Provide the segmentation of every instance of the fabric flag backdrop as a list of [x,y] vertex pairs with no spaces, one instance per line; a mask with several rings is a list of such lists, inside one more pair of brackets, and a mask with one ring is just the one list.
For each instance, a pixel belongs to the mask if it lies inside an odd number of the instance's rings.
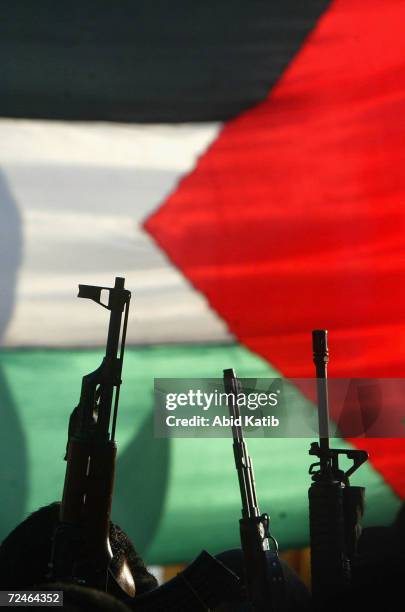
[[[153,440],[152,395],[154,377],[220,377],[223,367],[234,367],[239,376],[312,376],[310,330],[315,327],[330,328],[331,376],[402,376],[404,371],[403,206],[404,75],[401,60],[405,44],[400,28],[405,12],[402,2],[366,3],[354,0],[338,0],[315,8],[284,63],[281,77],[273,88],[274,74],[266,82],[268,96],[244,110],[227,102],[229,121],[223,108],[188,124],[143,124],[77,123],[5,118],[0,121],[0,262],[1,270],[0,333],[4,347],[0,354],[2,504],[0,508],[0,528],[3,535],[35,507],[60,498],[64,471],[63,455],[68,415],[77,402],[81,377],[99,363],[106,327],[105,311],[75,297],[78,282],[110,286],[115,275],[124,275],[133,294],[118,431],[119,459],[113,514],[152,564],[188,561],[204,548],[214,552],[237,545],[240,502],[230,440]],[[251,439],[248,446],[254,459],[260,506],[271,513],[274,530],[283,548],[307,545],[308,440]],[[405,492],[404,444],[399,440],[362,440],[360,446],[370,451],[371,460],[352,481],[367,485],[366,525],[391,521]],[[188,122],[205,107],[179,106]],[[54,116],[42,111],[28,112],[26,97],[18,115]],[[207,108],[217,108],[207,88]],[[149,121],[162,119],[154,106]]]

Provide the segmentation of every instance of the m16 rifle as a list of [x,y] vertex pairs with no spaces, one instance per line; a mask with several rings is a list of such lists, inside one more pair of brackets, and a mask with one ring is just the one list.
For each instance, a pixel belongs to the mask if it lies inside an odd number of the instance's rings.
[[[110,311],[110,317],[105,356],[101,364],[95,371],[84,376],[82,380],[80,401],[70,417],[66,458],[67,464],[59,522],[54,535],[52,554],[49,566],[51,580],[77,582],[105,591],[113,592],[119,587],[132,597],[135,592],[132,576],[125,564],[116,580],[109,569],[112,554],[109,538],[110,517],[114,479],[116,453],[115,434],[128,314],[131,293],[124,287],[125,279],[117,277],[113,288],[84,285],[79,285],[78,297],[91,299]],[[104,304],[101,295],[108,291],[108,301]]]
[[278,555],[278,543],[270,533],[269,526],[269,516],[265,513],[261,514],[258,506],[252,461],[248,453],[246,442],[244,441],[241,423],[241,416],[238,403],[238,397],[241,392],[241,387],[233,369],[225,369],[224,374],[224,385],[228,398],[229,412],[232,419],[233,448],[236,468],[238,475],[242,504],[242,517],[239,522],[241,545],[243,553],[247,594],[248,600],[255,612],[276,612],[285,608],[285,587],[283,571]]
[[[350,586],[351,576],[351,567],[356,554],[357,543],[361,530],[360,521],[364,508],[365,487],[350,486],[349,477],[369,458],[366,451],[354,449],[331,449],[329,445],[329,418],[327,372],[329,357],[326,330],[314,330],[312,334],[314,363],[316,368],[319,430],[319,441],[311,444],[309,454],[318,457],[319,461],[310,466],[309,472],[312,477],[312,483],[309,489],[309,508],[311,551],[312,591],[314,599],[321,602],[334,595],[345,590]],[[346,472],[339,468],[339,456],[345,456],[354,463]]]

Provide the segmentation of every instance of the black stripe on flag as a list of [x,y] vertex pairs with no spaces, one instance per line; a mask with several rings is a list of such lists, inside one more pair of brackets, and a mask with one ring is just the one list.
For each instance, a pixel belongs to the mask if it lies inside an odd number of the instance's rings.
[[222,0],[218,2],[201,2],[185,0],[173,0],[166,2],[145,0],[112,2],[84,0],[80,3],[23,0],[16,3],[4,3],[0,25],[0,55],[1,59],[0,98],[0,115],[19,117],[148,122],[168,122],[226,120],[264,99],[268,92],[294,56],[322,13],[327,9],[330,0]]

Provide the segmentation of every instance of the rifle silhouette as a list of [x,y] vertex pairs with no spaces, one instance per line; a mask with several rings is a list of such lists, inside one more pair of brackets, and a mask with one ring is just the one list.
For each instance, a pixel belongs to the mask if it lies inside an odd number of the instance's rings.
[[[117,277],[113,288],[84,285],[79,285],[78,297],[92,300],[110,311],[110,316],[105,356],[97,369],[83,377],[79,403],[70,416],[66,457],[67,465],[58,526],[55,530],[49,576],[53,580],[76,582],[109,592],[121,589],[131,596],[136,593],[131,573],[124,561],[116,580],[109,569],[112,554],[109,538],[110,517],[114,480],[116,452],[115,435],[128,315],[131,293],[124,287],[126,279]],[[102,292],[108,292],[108,303],[103,303],[101,297]]]
[[[315,600],[322,601],[349,588],[351,580],[351,567],[356,554],[357,543],[361,530],[360,521],[364,508],[365,487],[350,486],[349,477],[369,458],[366,451],[354,449],[331,449],[329,443],[329,418],[327,372],[327,365],[329,361],[329,355],[326,330],[314,330],[312,334],[314,363],[316,368],[319,433],[319,441],[311,444],[309,454],[318,457],[319,461],[310,466],[309,473],[312,477],[312,483],[309,489],[309,507],[311,554],[312,592]],[[345,456],[353,462],[351,467],[346,471],[339,468],[339,456]]]
[[246,443],[244,439],[242,426],[237,424],[242,420],[237,400],[242,388],[233,369],[225,369],[224,374],[224,386],[230,400],[228,404],[232,422],[233,446],[236,470],[237,470],[242,503],[242,517],[239,521],[241,545],[244,559],[245,575],[248,600],[255,612],[274,612],[285,609],[285,588],[283,572],[278,555],[278,543],[270,533],[269,525],[270,521],[269,515],[265,513],[261,514],[258,506],[252,460],[249,456]]

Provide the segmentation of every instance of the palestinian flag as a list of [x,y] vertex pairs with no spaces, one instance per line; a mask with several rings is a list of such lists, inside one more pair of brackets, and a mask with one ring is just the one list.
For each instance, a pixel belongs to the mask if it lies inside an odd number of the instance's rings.
[[[31,510],[61,497],[65,465],[62,461],[69,413],[77,403],[81,377],[100,363],[106,328],[105,311],[75,297],[78,282],[111,286],[114,276],[125,276],[133,295],[117,435],[120,450],[113,518],[126,529],[150,564],[191,560],[203,547],[214,553],[238,545],[239,496],[230,439],[153,439],[153,377],[220,377],[224,367],[234,367],[240,377],[312,377],[310,330],[323,327],[330,329],[331,377],[402,377],[405,371],[405,218],[404,207],[405,73],[404,2],[371,0],[224,2],[211,6],[176,1],[165,6],[129,0],[118,5],[84,2],[76,12],[69,3],[27,2],[8,6],[0,30],[3,77],[0,81],[0,315],[1,482],[0,531],[3,536]],[[261,508],[271,513],[274,532],[284,549],[308,544],[308,439],[251,439],[248,447],[253,458]],[[367,487],[366,525],[390,523],[405,492],[405,444],[399,439],[360,440],[371,459],[352,480]]]

